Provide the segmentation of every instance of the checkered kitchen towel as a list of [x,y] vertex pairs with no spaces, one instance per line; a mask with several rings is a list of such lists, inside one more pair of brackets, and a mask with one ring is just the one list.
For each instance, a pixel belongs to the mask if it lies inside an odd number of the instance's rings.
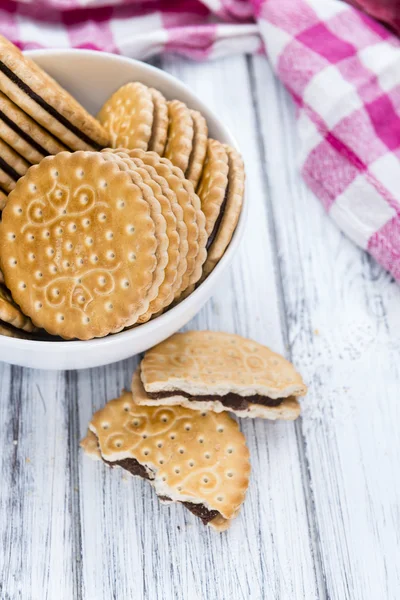
[[[290,91],[298,107],[298,130],[301,142],[300,161],[302,175],[336,223],[353,241],[366,250],[400,281],[400,40],[386,28],[362,12],[338,0],[153,0],[139,2],[135,0],[33,0],[20,2],[0,1],[0,32],[23,48],[52,47],[94,48],[144,58],[158,52],[173,51],[193,58],[204,59],[237,52],[265,52],[278,76]],[[392,30],[400,31],[399,0],[349,0],[390,24]]]

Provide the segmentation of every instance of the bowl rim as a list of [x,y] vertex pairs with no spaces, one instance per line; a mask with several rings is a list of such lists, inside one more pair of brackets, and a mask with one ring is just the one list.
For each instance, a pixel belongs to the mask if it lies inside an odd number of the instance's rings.
[[[149,334],[171,320],[173,316],[181,311],[190,304],[196,305],[196,299],[205,288],[212,288],[218,278],[219,274],[223,270],[238,246],[243,235],[248,214],[248,203],[245,192],[240,217],[232,238],[224,254],[208,277],[186,298],[177,305],[158,317],[131,329],[123,330],[119,332],[102,337],[85,340],[67,340],[57,341],[22,339],[10,337],[5,337],[5,342],[16,349],[25,349],[37,347],[44,349],[50,349],[57,353],[61,352],[68,353],[85,348],[88,350],[100,347],[104,348],[115,344],[126,343],[135,338],[139,328],[141,335]],[[75,54],[100,57],[118,62],[133,63],[140,69],[155,73],[176,88],[180,88],[182,92],[194,98],[199,105],[205,109],[219,125],[232,146],[239,150],[238,143],[230,130],[210,108],[184,83],[172,75],[154,66],[139,60],[107,52],[85,49],[34,49],[23,52],[31,58],[46,56],[54,57]]]

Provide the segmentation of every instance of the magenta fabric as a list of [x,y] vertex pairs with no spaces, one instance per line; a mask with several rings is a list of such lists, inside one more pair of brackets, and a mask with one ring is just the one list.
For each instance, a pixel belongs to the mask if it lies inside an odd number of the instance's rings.
[[162,52],[171,52],[200,60],[236,53],[265,53],[277,75],[292,94],[297,107],[299,146],[298,162],[303,178],[337,224],[356,244],[365,249],[400,281],[400,41],[392,31],[400,31],[400,0],[349,0],[353,6],[337,0],[129,0],[35,0],[19,2],[0,1],[0,32],[23,49],[55,47],[87,48],[118,53],[141,59]]

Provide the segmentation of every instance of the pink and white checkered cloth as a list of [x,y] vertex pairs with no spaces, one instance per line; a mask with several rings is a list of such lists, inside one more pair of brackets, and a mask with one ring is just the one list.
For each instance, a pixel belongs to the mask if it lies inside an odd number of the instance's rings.
[[[121,53],[135,58],[145,58],[159,52],[174,52],[198,59],[211,58],[237,52],[266,53],[277,75],[290,91],[298,108],[298,131],[301,143],[299,161],[304,179],[338,225],[353,241],[366,250],[400,281],[400,39],[366,14],[338,0],[150,0],[141,3],[136,0],[32,0],[20,2],[0,1],[0,32],[22,48],[55,47],[89,48]],[[389,24],[393,31],[400,31],[399,0],[349,0]]]

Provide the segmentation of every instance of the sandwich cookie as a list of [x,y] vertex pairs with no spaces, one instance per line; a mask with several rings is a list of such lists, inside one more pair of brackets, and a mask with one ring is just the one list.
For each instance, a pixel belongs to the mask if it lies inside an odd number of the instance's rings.
[[25,331],[16,328],[6,322],[0,321],[0,335],[7,337],[18,339],[32,339],[32,335],[25,332]]
[[168,159],[185,173],[188,167],[193,146],[194,128],[191,112],[186,105],[178,100],[168,101],[168,115],[169,121],[167,142],[164,153],[164,157]]
[[292,420],[298,417],[301,409],[297,397],[305,394],[307,390],[301,376],[286,359],[260,344],[239,336],[220,332],[200,331],[192,331],[176,334],[148,351],[140,364],[140,374],[143,387],[142,393],[137,393],[137,384],[135,376],[132,383],[136,402],[141,405],[158,406],[171,406],[180,405],[194,410],[229,411],[241,417],[255,417]]
[[195,190],[196,190],[203,168],[206,156],[207,149],[208,127],[205,119],[200,112],[193,110],[190,111],[192,117],[194,130],[193,141],[193,146],[189,161],[189,164],[185,176],[193,185]]
[[244,194],[245,174],[243,161],[240,155],[236,150],[225,144],[225,149],[227,153],[228,157],[229,170],[228,175],[228,184],[224,200],[221,206],[218,217],[215,223],[207,243],[207,258],[203,267],[203,275],[201,281],[210,274],[224,254],[231,240],[237,226],[242,208]]
[[40,164],[30,168],[25,176],[19,180],[3,212],[0,228],[0,262],[6,284],[23,313],[29,316],[35,324],[52,334],[67,338],[90,339],[119,331],[129,324],[133,324],[148,307],[148,292],[153,282],[153,274],[157,266],[155,225],[141,187],[133,183],[128,173],[121,171],[117,163],[108,161],[100,153],[82,152],[72,153],[65,152],[43,159]]
[[0,166],[4,172],[5,172],[16,182],[20,177],[24,175],[30,166],[28,162],[26,161],[7,144],[0,138]]
[[[172,212],[171,207],[166,197],[162,195],[156,184],[151,181],[148,176],[147,171],[141,173],[134,163],[130,160],[127,154],[125,159],[116,153],[102,153],[107,160],[111,160],[118,163],[120,169],[128,173],[131,177],[133,182],[142,189],[143,195],[150,207],[150,213],[155,225],[155,232],[158,244],[156,253],[157,265],[154,272],[153,281],[148,293],[148,299],[150,303],[144,315],[140,316],[137,321],[139,323],[147,321],[151,317],[152,305],[160,296],[165,294],[165,287],[170,288],[171,284],[171,278],[176,276],[175,268],[171,271],[168,266],[170,257],[176,267],[178,257],[177,253],[178,245],[177,237],[174,237],[174,230],[176,235],[176,222]],[[170,235],[172,240],[171,253],[169,250],[171,244],[170,239]]]
[[1,191],[3,191],[6,196],[6,198],[2,198],[3,208],[7,202],[7,196],[15,187],[16,183],[16,179],[12,177],[9,173],[4,170],[1,165],[1,160],[0,163],[0,187]]
[[108,135],[99,122],[95,119],[68,93],[52,78],[39,67],[34,61],[23,55],[21,51],[4,37],[0,35],[0,90],[21,109],[56,137],[63,144],[72,150],[84,150],[91,149],[98,150],[110,144]]
[[[123,392],[120,398],[108,402],[104,408],[95,413],[89,425],[89,435],[80,443],[85,451],[93,458],[102,460],[110,466],[118,466],[134,475],[148,480],[163,503],[180,502],[204,523],[219,531],[227,529],[240,510],[248,487],[250,470],[249,454],[244,437],[235,421],[225,413],[221,414],[191,411],[178,406],[158,407],[139,406],[130,392]],[[136,378],[140,385],[140,378],[137,373]]]
[[223,144],[216,140],[209,139],[207,145],[207,151],[205,163],[197,193],[200,196],[201,206],[206,218],[206,229],[208,239],[212,232],[221,210],[226,195],[228,184],[228,156]]
[[129,149],[139,148],[146,151],[152,135],[153,116],[154,108],[152,93],[149,88],[138,82],[126,84],[117,90],[107,101],[99,112],[98,117],[108,134],[113,148],[121,147]]
[[[181,289],[183,275],[186,273],[187,267],[188,239],[187,227],[183,215],[183,210],[178,201],[176,193],[170,188],[166,180],[162,177],[158,175],[156,170],[149,164],[145,164],[139,157],[130,159],[140,168],[145,169],[153,181],[159,185],[163,195],[167,197],[171,205],[171,207],[176,219],[176,224],[179,241],[179,260],[176,269],[176,277],[171,290],[171,295],[165,299],[164,307],[169,306],[174,299],[177,292]],[[156,313],[152,316],[158,316],[159,313]]]
[[166,180],[169,187],[174,192],[183,211],[183,218],[187,227],[188,251],[186,256],[187,268],[183,276],[181,287],[177,291],[175,297],[179,297],[184,290],[190,285],[198,281],[201,276],[202,270],[202,266],[207,256],[206,251],[207,234],[205,228],[205,218],[201,208],[200,200],[194,191],[193,185],[186,179],[181,169],[173,165],[170,160],[161,157],[154,152],[145,152],[137,150],[128,151],[130,158],[139,158],[144,164],[149,165],[155,169],[158,175]]
[[[6,205],[8,197],[8,193],[2,189],[0,188],[0,211],[2,211]],[[0,181],[0,185],[1,187],[1,183]]]
[[30,319],[24,314],[23,314],[18,306],[14,301],[9,291],[4,284],[0,284],[0,320],[16,328],[29,332],[35,331],[36,329]]
[[168,103],[162,94],[157,90],[153,88],[150,88],[150,92],[152,97],[154,110],[151,137],[148,146],[148,150],[157,152],[158,154],[162,155],[164,151],[167,139],[168,127]]
[[31,164],[36,164],[42,160],[47,155],[53,155],[66,150],[67,148],[54,138],[8,98],[4,94],[0,92],[0,137],[11,147],[22,156],[25,160]]
[[161,186],[155,181],[151,177],[147,169],[142,166],[137,165],[134,159],[130,159],[127,154],[123,159],[126,164],[140,175],[146,185],[151,188],[161,207],[161,211],[166,223],[166,232],[168,240],[167,259],[167,263],[165,267],[165,274],[164,279],[159,287],[157,295],[150,304],[148,310],[138,319],[138,323],[143,323],[148,321],[153,315],[157,313],[166,305],[173,301],[174,293],[174,286],[177,275],[178,264],[180,260],[179,249],[179,237],[176,218],[171,205],[168,195],[164,195]]

